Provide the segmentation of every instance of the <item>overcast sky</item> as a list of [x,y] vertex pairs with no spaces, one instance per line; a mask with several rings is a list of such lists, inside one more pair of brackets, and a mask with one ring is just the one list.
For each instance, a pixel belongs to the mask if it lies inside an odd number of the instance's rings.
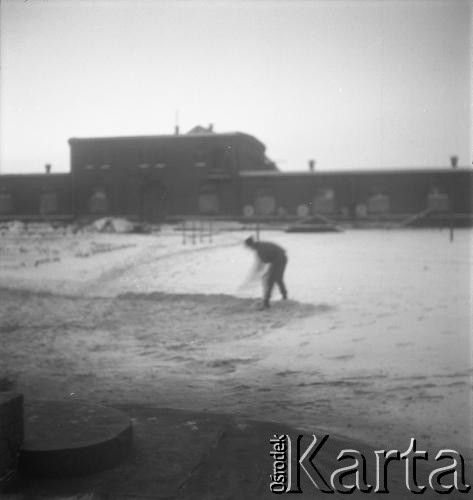
[[69,171],[69,137],[172,134],[177,110],[182,133],[196,125],[213,123],[216,132],[239,131],[257,136],[267,147],[267,154],[284,170],[306,170],[308,158],[316,159],[318,169],[412,167],[448,167],[451,154],[458,154],[460,165],[472,165],[470,106],[471,3],[467,0],[231,1],[163,1],[1,0],[1,60],[0,169],[3,173],[44,171],[44,163],[51,163],[54,171]]

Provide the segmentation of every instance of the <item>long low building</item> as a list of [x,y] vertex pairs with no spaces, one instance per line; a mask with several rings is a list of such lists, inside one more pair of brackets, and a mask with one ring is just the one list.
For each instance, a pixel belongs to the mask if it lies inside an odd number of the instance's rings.
[[449,169],[407,169],[339,171],[333,172],[273,172],[263,173],[251,171],[241,172],[241,204],[246,207],[247,213],[251,212],[253,206],[256,212],[269,212],[273,214],[306,216],[313,215],[324,215],[335,220],[406,219],[414,215],[429,212],[433,215],[452,214],[459,220],[471,221],[472,203],[473,171],[468,169]]
[[243,133],[216,133],[210,128],[197,127],[186,134],[70,139],[71,171],[67,174],[45,174],[0,175],[0,216],[1,220],[18,219],[91,219],[109,215],[120,216],[152,223],[158,223],[170,218],[193,216],[240,218],[301,218],[318,215],[337,221],[342,220],[362,221],[392,219],[408,219],[418,214],[428,213],[441,222],[454,219],[457,223],[472,224],[472,206],[473,170],[467,168],[318,171],[283,172],[266,156],[264,144],[251,135]]

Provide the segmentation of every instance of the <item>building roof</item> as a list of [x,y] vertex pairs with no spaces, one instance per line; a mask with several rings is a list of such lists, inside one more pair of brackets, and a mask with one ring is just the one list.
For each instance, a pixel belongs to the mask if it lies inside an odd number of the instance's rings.
[[320,170],[312,171],[308,170],[300,171],[248,170],[243,170],[238,173],[242,177],[286,177],[336,175],[357,175],[361,174],[372,175],[386,175],[403,173],[412,174],[421,174],[430,173],[434,174],[443,173],[473,173],[473,169],[468,167],[459,167],[455,168],[449,167],[437,167],[423,168],[415,167],[411,168],[403,167],[398,168],[382,169],[354,169],[332,170]]
[[42,178],[56,178],[67,177],[71,175],[70,172],[52,172],[48,173],[42,172],[19,172],[17,173],[0,173],[0,178],[22,178],[26,177],[31,178],[35,177]]
[[204,137],[208,138],[229,137],[245,137],[259,144],[264,148],[264,144],[257,138],[249,134],[236,131],[232,132],[214,132],[201,128],[204,130],[197,132],[193,132],[192,130],[185,134],[172,134],[150,135],[124,136],[94,137],[74,137],[69,139],[68,141],[70,145],[80,142],[112,142],[124,140],[126,141],[133,140],[143,141],[152,140],[189,140],[200,139]]

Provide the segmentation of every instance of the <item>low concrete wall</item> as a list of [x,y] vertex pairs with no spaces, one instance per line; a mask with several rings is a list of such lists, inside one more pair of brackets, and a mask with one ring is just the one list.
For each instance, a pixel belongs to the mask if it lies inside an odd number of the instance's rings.
[[17,469],[20,446],[22,445],[24,435],[23,420],[23,396],[12,392],[0,392],[0,493],[5,489],[7,485],[14,477]]

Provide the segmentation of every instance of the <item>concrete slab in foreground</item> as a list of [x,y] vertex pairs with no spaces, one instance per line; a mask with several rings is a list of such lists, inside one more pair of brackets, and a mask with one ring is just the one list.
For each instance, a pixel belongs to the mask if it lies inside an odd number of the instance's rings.
[[141,405],[118,405],[114,407],[126,414],[133,425],[133,442],[131,453],[126,458],[113,468],[89,475],[65,477],[41,477],[23,472],[17,485],[11,492],[14,499],[32,496],[41,498],[64,497],[95,499],[168,498],[180,498],[186,494],[186,484],[207,461],[217,446],[229,425],[231,419],[227,416],[206,414],[177,410],[160,409]]
[[20,451],[19,467],[21,472],[42,476],[65,477],[95,473],[117,465],[130,451],[132,440],[132,428],[130,418],[123,412],[102,406],[75,400],[67,401],[26,401],[24,408],[25,439]]
[[[276,498],[269,488],[275,460],[270,456],[271,446],[270,439],[276,434],[289,434],[295,440],[300,431],[275,423],[248,421],[224,415],[157,408],[143,405],[120,405],[114,406],[131,418],[133,429],[133,446],[130,455],[113,468],[85,476],[64,478],[41,478],[23,475],[11,499],[18,500],[25,498],[48,498],[65,497],[72,500],[86,499],[91,500],[171,499],[188,500],[262,500]],[[331,436],[315,461],[322,476],[328,478],[337,464],[336,458],[341,449],[354,447],[366,456],[369,463],[368,479],[373,485],[373,450],[364,444],[346,440],[336,436]],[[411,494],[406,490],[403,463],[394,463],[389,478],[390,493],[381,496],[391,499],[418,499],[418,495]],[[346,494],[326,494],[316,490],[306,477],[302,482],[303,498],[347,498]],[[349,498],[379,497],[374,493],[368,494],[355,491]],[[419,471],[419,482],[425,484],[427,471]],[[311,430],[321,438],[325,433],[315,428]],[[426,491],[423,499],[437,497]],[[454,494],[450,498],[460,498]]]

